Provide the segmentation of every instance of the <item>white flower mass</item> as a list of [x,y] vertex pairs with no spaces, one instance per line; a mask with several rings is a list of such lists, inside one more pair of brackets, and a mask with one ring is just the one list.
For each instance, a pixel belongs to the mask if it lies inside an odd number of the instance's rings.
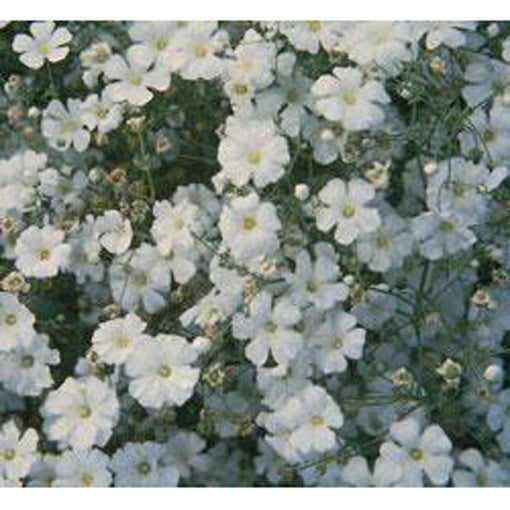
[[209,21],[0,21],[0,487],[510,487],[510,21]]

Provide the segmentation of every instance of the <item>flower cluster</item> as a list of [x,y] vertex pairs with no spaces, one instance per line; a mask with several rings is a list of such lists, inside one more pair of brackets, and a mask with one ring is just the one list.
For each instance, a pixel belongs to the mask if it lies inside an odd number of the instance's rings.
[[251,486],[510,486],[510,314],[510,179],[510,24],[467,21],[282,21],[248,22],[182,21],[91,22],[9,22],[0,24],[3,87],[0,93],[0,486],[102,487]]

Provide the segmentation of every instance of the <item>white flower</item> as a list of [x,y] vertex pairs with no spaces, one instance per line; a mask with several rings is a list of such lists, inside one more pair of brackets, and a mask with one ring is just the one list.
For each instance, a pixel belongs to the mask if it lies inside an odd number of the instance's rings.
[[275,44],[264,40],[258,32],[253,29],[249,29],[245,33],[243,38],[234,51],[234,59],[225,61],[228,77],[226,85],[227,92],[230,88],[235,88],[234,84],[245,88],[244,94],[248,100],[253,92],[266,87],[271,84],[274,79],[273,71],[276,63],[276,48]]
[[467,249],[474,244],[476,240],[476,236],[468,227],[470,223],[463,218],[459,218],[447,212],[442,212],[428,211],[414,218],[411,223],[411,230],[418,244],[421,254],[429,260],[437,260],[446,255],[451,255],[459,251]]
[[76,451],[70,450],[63,452],[56,463],[53,487],[109,487],[112,480],[112,476],[108,470],[108,466],[110,459],[106,454],[95,448],[88,450],[80,450]]
[[323,75],[312,86],[312,93],[317,99],[316,105],[318,112],[331,121],[339,121],[347,131],[356,131],[368,129],[381,123],[384,119],[384,113],[379,104],[386,104],[391,102],[381,83],[374,81],[367,81],[363,84],[363,75],[358,69],[335,67],[332,75]]
[[95,220],[95,230],[99,243],[107,250],[111,253],[119,255],[125,252],[130,247],[133,233],[129,219],[123,217],[119,211],[115,210],[107,210],[104,214]]
[[67,109],[60,100],[53,99],[46,108],[43,113],[43,118],[41,124],[41,129],[43,136],[47,138],[50,146],[59,151],[66,151],[72,145],[76,151],[81,152],[85,151],[89,145],[90,139],[90,132],[85,128],[86,124],[83,115],[81,99],[68,98],[67,101]]
[[281,21],[278,26],[279,30],[288,38],[290,43],[299,51],[306,51],[313,54],[317,54],[321,46],[327,51],[331,51],[334,46],[340,39],[341,33],[345,22],[331,21]]
[[18,346],[4,355],[0,355],[0,380],[5,388],[20,395],[27,396],[37,396],[41,394],[44,389],[52,386],[54,382],[50,372],[49,365],[57,365],[60,360],[59,351],[49,348],[48,344],[49,340],[48,336],[43,334],[37,334],[22,337]]
[[249,307],[251,314],[247,317],[242,314],[236,314],[233,320],[233,335],[239,339],[251,339],[245,350],[247,358],[258,366],[263,365],[267,359],[270,351],[277,363],[288,365],[303,346],[303,337],[294,328],[301,319],[301,315],[298,308],[287,299],[283,299],[273,304],[272,296],[263,290],[251,300]]
[[199,219],[199,210],[197,206],[185,199],[174,206],[167,200],[159,201],[155,203],[153,210],[155,218],[151,229],[151,233],[162,255],[167,256],[174,250],[189,250],[195,246],[195,236],[201,236],[202,230]]
[[33,37],[23,34],[17,34],[14,39],[12,48],[16,53],[21,53],[20,60],[23,64],[32,69],[38,69],[42,67],[46,60],[53,63],[63,60],[69,52],[69,47],[63,46],[71,41],[72,37],[71,33],[64,27],[60,27],[55,30],[55,23],[52,21],[30,23],[30,31]]
[[17,482],[21,478],[27,476],[32,466],[37,459],[38,454],[37,450],[38,436],[37,432],[32,428],[28,429],[22,434],[16,425],[13,419],[4,424],[0,430],[0,480],[4,477],[8,480]]
[[276,233],[281,227],[274,205],[268,202],[261,202],[257,194],[253,192],[247,196],[234,198],[229,205],[225,205],[220,216],[219,226],[224,242],[234,257],[243,261],[270,254],[277,250],[279,243],[278,237]]
[[111,46],[106,42],[93,43],[89,48],[88,48],[80,53],[80,59],[82,67],[86,68],[82,76],[83,80],[87,87],[92,88],[96,86],[99,78],[105,71],[106,65],[112,54]]
[[361,359],[365,342],[366,330],[356,327],[357,320],[355,316],[341,310],[328,313],[324,321],[312,336],[312,344],[316,346],[315,355],[318,365],[325,374],[344,372],[347,368],[347,358],[357,360]]
[[481,192],[481,188],[488,181],[490,173],[487,167],[483,164],[476,165],[460,157],[455,157],[438,164],[437,171],[428,179],[426,194],[428,208],[432,210],[449,212],[465,219],[467,224],[475,224],[485,217],[487,209],[486,199]]
[[65,236],[64,232],[56,229],[50,225],[40,228],[33,225],[23,231],[19,237],[14,250],[16,257],[16,267],[26,276],[38,278],[44,278],[56,276],[61,268],[66,265],[70,250],[70,245],[63,242]]
[[69,242],[71,245],[71,250],[66,267],[66,269],[75,275],[79,284],[84,283],[88,277],[94,281],[98,281],[102,280],[104,273],[104,267],[100,259],[101,246],[98,241],[96,236],[94,219],[92,215],[88,215],[76,231],[71,233],[69,237]]
[[39,456],[37,460],[32,464],[27,485],[27,487],[52,487],[55,477],[55,467],[60,457],[61,456],[50,453]]
[[58,214],[65,214],[67,207],[78,210],[84,205],[84,191],[88,184],[87,176],[80,170],[74,171],[72,167],[67,166],[63,166],[60,171],[53,168],[48,168],[40,173],[40,183],[38,189],[41,194],[46,198],[51,198],[51,206]]
[[206,442],[196,434],[192,432],[179,432],[173,435],[165,446],[164,464],[176,467],[182,477],[188,477],[196,471],[204,471],[210,467],[210,458],[205,454],[201,453],[206,446]]
[[417,31],[427,33],[425,41],[428,50],[432,50],[438,47],[442,44],[451,48],[458,48],[466,43],[466,36],[463,30],[472,30],[476,29],[477,22],[469,21],[424,21],[415,23]]
[[154,442],[136,443],[132,443],[128,442],[121,448],[116,451],[111,460],[110,467],[114,474],[116,487],[176,487],[178,483],[180,475],[179,471],[175,467],[162,465],[162,457],[165,451],[163,445]]
[[35,197],[35,187],[39,182],[40,175],[47,164],[47,155],[43,153],[38,153],[31,150],[17,152],[8,159],[0,160],[0,215],[7,215],[16,211],[25,212],[33,204]]
[[412,253],[414,246],[413,238],[411,234],[408,230],[407,223],[395,213],[390,211],[383,217],[381,226],[374,232],[360,235],[356,248],[360,261],[367,263],[371,270],[379,272],[384,272],[392,268],[397,268],[401,267],[406,257]]
[[113,55],[109,60],[105,68],[105,76],[111,81],[116,81],[106,86],[105,92],[116,102],[127,101],[131,104],[137,106],[143,106],[153,98],[153,93],[148,89],[154,89],[160,91],[164,91],[168,89],[170,85],[170,73],[166,68],[160,65],[152,66],[154,56],[146,47],[139,45],[128,48],[127,56],[127,62],[119,55]]
[[263,395],[262,403],[272,409],[277,409],[282,406],[289,397],[298,393],[310,384],[310,378],[313,373],[312,360],[307,350],[301,350],[289,365],[277,365],[273,367],[257,367],[257,385]]
[[461,466],[452,472],[452,480],[455,487],[503,487],[507,485],[509,475],[505,472],[500,464],[491,459],[486,460],[478,450],[474,448],[470,448],[460,453],[458,460]]
[[123,118],[123,110],[122,105],[113,102],[107,94],[103,93],[101,98],[96,94],[90,94],[81,106],[83,113],[83,119],[84,123],[90,131],[97,129],[99,134],[105,134],[115,129],[121,125]]
[[374,466],[373,473],[370,472],[366,459],[361,456],[356,456],[350,458],[346,465],[342,468],[342,478],[349,485],[359,487],[385,487],[394,486],[399,477],[395,478],[395,470],[391,469],[391,463],[382,458],[376,459]]
[[359,323],[364,327],[368,329],[377,330],[388,320],[393,317],[398,304],[397,297],[393,296],[388,285],[384,284],[380,284],[370,288],[364,295],[362,300],[353,307],[352,311],[357,317]]
[[317,211],[316,220],[318,229],[324,232],[328,232],[336,225],[335,236],[336,241],[343,245],[349,245],[362,233],[373,232],[380,226],[381,220],[377,210],[366,206],[375,196],[375,188],[369,183],[357,178],[350,180],[347,184],[341,180],[336,178],[329,181],[319,193],[320,205]]
[[504,453],[510,453],[510,389],[505,389],[498,394],[494,402],[490,405],[487,416],[487,423],[492,431],[499,432],[496,437],[499,444]]
[[157,248],[144,243],[134,252],[128,252],[116,258],[110,267],[109,277],[113,298],[121,305],[124,310],[135,311],[142,304],[147,313],[153,314],[165,306],[165,299],[162,294],[169,290],[171,281],[170,272]]
[[84,379],[76,379],[69,376],[59,388],[49,393],[41,409],[41,413],[44,418],[44,429],[49,439],[59,442],[60,447],[70,446],[74,449],[87,449],[94,445],[103,446],[107,443],[119,418],[119,405],[115,391],[106,383],[94,377],[88,377]]
[[322,310],[331,309],[337,302],[346,300],[349,291],[346,284],[338,281],[340,274],[338,263],[338,257],[331,245],[324,243],[318,243],[314,245],[315,260],[313,264],[309,252],[304,249],[297,254],[295,273],[285,275],[285,279],[290,285],[291,296],[298,306],[303,307],[310,303]]
[[435,486],[442,486],[446,485],[450,477],[454,462],[450,455],[452,444],[442,429],[437,425],[428,426],[422,433],[420,424],[416,418],[409,417],[392,425],[390,429],[390,441],[383,443],[380,448],[380,456],[389,461],[388,468],[400,474],[397,486],[423,487],[423,478],[424,472]]
[[[344,419],[340,408],[332,398],[321,386],[309,386],[288,400],[283,407],[268,416],[263,423],[264,427],[271,433],[276,433],[275,437],[270,436],[265,439],[277,450],[279,454],[285,456],[285,451],[280,449],[277,440],[279,435],[286,435],[281,432],[287,430],[286,438],[289,446],[301,455],[307,455],[312,452],[323,453],[333,449],[337,443],[334,430],[342,427]],[[292,462],[291,458],[287,459]]]
[[188,22],[170,21],[136,21],[129,27],[129,35],[136,44],[135,46],[141,48],[146,53],[150,60],[154,60],[159,64],[169,67],[171,63],[168,59],[169,48],[177,30],[183,23],[184,25]]
[[141,343],[137,350],[136,356],[131,356],[126,363],[126,372],[131,379],[129,386],[129,393],[145,407],[154,408],[161,408],[164,404],[180,406],[192,396],[194,388],[199,378],[199,369],[191,366],[197,360],[199,352],[183,338],[175,335],[167,335],[161,334],[149,341]]
[[228,43],[228,33],[224,30],[218,30],[218,23],[214,21],[204,21],[196,22],[192,21],[176,32],[169,47],[165,61],[169,63],[173,71],[177,70],[184,79],[191,80],[203,79],[211,80],[221,75],[224,69],[224,62],[217,54],[223,50]]
[[225,136],[221,141],[218,150],[218,159],[222,167],[223,174],[236,186],[245,186],[251,179],[257,187],[261,188],[277,181],[282,177],[285,171],[285,166],[291,161],[286,140],[278,134],[276,127],[272,120],[246,119],[242,117],[231,116],[227,120]]
[[101,324],[92,337],[92,347],[102,361],[111,364],[124,364],[133,354],[138,352],[138,348],[145,337],[144,332],[147,324],[136,315],[131,313],[124,317],[110,320]]
[[401,71],[403,63],[412,60],[413,54],[409,46],[413,38],[410,23],[403,21],[365,21],[356,23],[346,30],[340,44],[342,48],[348,53],[350,59],[361,66],[380,68],[392,75],[396,75]]
[[12,294],[5,292],[0,292],[0,353],[11,350],[19,346],[23,340],[30,340],[36,333],[33,326],[35,319],[34,315]]
[[256,94],[255,101],[257,110],[269,118],[280,119],[280,127],[285,134],[292,137],[298,136],[302,128],[307,122],[313,107],[313,99],[310,92],[311,80],[302,73],[295,65],[296,55],[289,52],[279,54],[277,61],[277,84]]

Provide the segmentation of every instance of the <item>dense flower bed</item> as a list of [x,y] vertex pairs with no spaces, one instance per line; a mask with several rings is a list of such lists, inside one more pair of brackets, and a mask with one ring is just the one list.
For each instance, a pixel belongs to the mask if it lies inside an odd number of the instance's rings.
[[505,22],[302,22],[2,22],[0,26],[0,374],[0,486],[510,486],[510,389],[508,371],[510,340],[510,179],[510,24]]

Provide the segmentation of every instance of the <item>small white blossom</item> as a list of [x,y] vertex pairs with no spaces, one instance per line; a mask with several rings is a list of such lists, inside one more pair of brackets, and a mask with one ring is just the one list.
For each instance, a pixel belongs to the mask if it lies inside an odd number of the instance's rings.
[[26,277],[44,278],[56,276],[61,268],[66,265],[70,250],[70,245],[63,242],[65,236],[64,232],[56,229],[50,224],[40,229],[33,225],[24,230],[18,239],[15,248],[16,262],[16,266]]
[[86,449],[94,445],[103,446],[107,443],[118,420],[119,414],[119,405],[115,391],[106,383],[94,377],[82,379],[67,378],[59,388],[49,393],[41,409],[41,413],[44,418],[44,429],[50,440],[58,441],[60,447],[71,446],[74,450]]
[[324,232],[328,232],[335,226],[335,240],[342,245],[350,245],[361,234],[375,231],[382,223],[377,209],[366,206],[375,196],[375,190],[372,184],[360,179],[353,179],[347,183],[336,178],[329,181],[319,193],[320,206],[317,211],[316,221],[318,229]]
[[374,81],[367,81],[363,84],[363,75],[357,68],[345,68],[335,67],[332,75],[322,75],[311,88],[313,95],[317,98],[316,105],[317,110],[328,120],[341,122],[344,128],[349,131],[356,131],[368,129],[381,123],[384,119],[384,112],[380,105],[389,103],[390,99],[381,83]]
[[63,60],[69,52],[69,46],[64,46],[71,41],[72,37],[71,33],[64,27],[60,27],[55,30],[55,23],[52,21],[33,22],[29,27],[32,37],[25,34],[17,34],[13,42],[13,50],[18,53],[21,53],[20,60],[23,64],[32,69],[40,69],[46,61],[53,63]]
[[129,387],[130,394],[139,401],[143,406],[151,408],[161,408],[164,404],[180,406],[190,398],[199,377],[199,369],[191,366],[197,360],[199,352],[183,338],[175,335],[167,335],[162,334],[139,345],[136,355],[129,358],[126,365],[126,371],[131,380]]

